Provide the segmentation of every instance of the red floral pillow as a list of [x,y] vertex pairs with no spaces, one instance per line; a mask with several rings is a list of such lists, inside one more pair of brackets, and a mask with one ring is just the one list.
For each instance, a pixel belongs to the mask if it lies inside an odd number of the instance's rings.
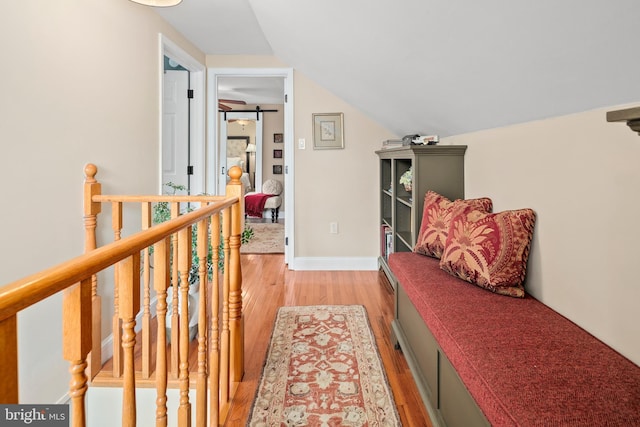
[[459,199],[452,201],[441,195],[432,191],[428,191],[425,196],[422,221],[414,252],[425,255],[437,258],[441,257],[444,249],[450,225],[451,217],[460,210],[469,209],[475,209],[485,212],[492,212],[492,201],[488,198],[471,199],[463,200]]
[[490,214],[474,211],[459,212],[452,220],[443,255],[440,261],[440,267],[451,274],[479,286],[500,294],[516,297],[524,297],[525,293],[523,285],[536,215],[531,208]]

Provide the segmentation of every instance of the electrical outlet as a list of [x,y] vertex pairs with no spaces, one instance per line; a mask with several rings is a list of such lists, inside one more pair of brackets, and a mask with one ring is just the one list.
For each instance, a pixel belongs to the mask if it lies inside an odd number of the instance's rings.
[[298,141],[298,148],[301,149],[305,149],[306,143],[305,139],[303,138],[299,138]]
[[330,222],[329,225],[329,233],[332,234],[338,234],[338,223],[336,222]]

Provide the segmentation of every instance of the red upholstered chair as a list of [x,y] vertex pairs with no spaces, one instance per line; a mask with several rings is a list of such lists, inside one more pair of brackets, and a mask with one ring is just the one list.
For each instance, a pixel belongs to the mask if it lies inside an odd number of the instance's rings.
[[[245,218],[248,214],[249,216],[264,217],[262,211],[271,210],[271,216],[272,222],[277,222],[279,213],[279,209],[282,204],[282,199],[281,194],[283,190],[283,186],[280,181],[273,179],[267,179],[262,186],[262,193],[249,192],[245,196]],[[261,210],[254,205],[258,203],[264,203]]]

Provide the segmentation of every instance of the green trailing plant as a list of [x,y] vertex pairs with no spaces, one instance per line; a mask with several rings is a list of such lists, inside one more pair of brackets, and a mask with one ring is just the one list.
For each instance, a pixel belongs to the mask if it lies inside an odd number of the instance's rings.
[[[198,271],[199,269],[199,258],[197,254],[197,225],[192,226],[192,264],[189,275],[189,283],[193,284],[198,281],[199,277]],[[152,219],[154,224],[158,224],[167,221],[171,219],[171,211],[169,202],[157,202],[152,209],[153,214]],[[213,272],[213,247],[209,242],[207,257],[206,270],[208,278],[211,279]],[[241,237],[241,244],[246,244],[254,237],[254,230],[246,222]],[[221,234],[220,243],[218,246],[218,269],[224,270],[224,243]],[[187,188],[183,186],[169,182],[163,185],[170,188],[169,195],[174,195],[179,191],[183,191]],[[187,212],[194,210],[188,206]]]

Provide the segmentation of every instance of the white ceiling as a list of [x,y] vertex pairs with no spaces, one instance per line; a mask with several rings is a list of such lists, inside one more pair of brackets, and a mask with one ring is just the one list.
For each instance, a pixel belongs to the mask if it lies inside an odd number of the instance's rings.
[[218,80],[218,95],[220,99],[229,99],[242,100],[250,104],[284,104],[284,79],[277,77],[220,77]]
[[207,54],[274,55],[286,64],[303,73],[398,135],[413,133],[451,135],[619,104],[640,101],[640,59],[636,47],[640,37],[640,0],[548,0],[526,1],[500,0],[397,0],[390,2],[363,0],[325,0],[321,2],[294,0],[185,0],[178,6],[156,11]]

